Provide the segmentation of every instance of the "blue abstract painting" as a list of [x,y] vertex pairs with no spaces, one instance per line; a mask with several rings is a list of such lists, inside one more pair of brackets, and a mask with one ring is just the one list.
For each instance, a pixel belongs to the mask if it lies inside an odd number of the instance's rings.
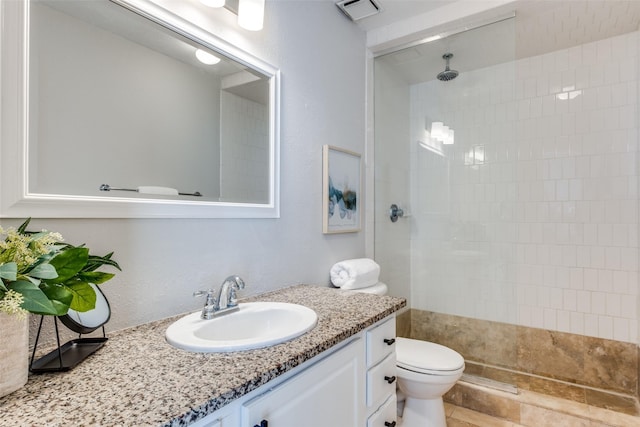
[[360,155],[349,151],[330,146],[324,146],[324,187],[323,195],[325,199],[323,205],[325,210],[324,233],[330,233],[351,232],[358,231],[360,227]]

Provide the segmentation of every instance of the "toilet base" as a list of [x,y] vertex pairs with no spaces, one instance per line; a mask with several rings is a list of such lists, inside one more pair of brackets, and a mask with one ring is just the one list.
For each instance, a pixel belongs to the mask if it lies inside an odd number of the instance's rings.
[[402,427],[446,427],[446,418],[444,408],[444,404],[442,398],[428,399],[419,399],[406,397],[402,418]]

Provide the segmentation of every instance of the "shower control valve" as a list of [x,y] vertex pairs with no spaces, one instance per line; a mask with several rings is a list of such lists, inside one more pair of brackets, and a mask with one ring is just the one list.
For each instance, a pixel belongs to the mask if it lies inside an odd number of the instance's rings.
[[397,221],[399,217],[403,217],[404,215],[404,211],[395,204],[390,205],[389,214],[390,219],[393,223]]

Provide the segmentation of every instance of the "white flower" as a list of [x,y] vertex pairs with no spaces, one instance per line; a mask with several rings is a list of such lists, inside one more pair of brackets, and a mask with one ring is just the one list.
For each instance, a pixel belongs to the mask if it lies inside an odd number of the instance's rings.
[[8,290],[5,294],[3,299],[0,299],[0,311],[6,313],[10,315],[15,315],[23,319],[26,315],[27,311],[21,308],[21,304],[23,303],[24,299],[23,295],[13,290]]

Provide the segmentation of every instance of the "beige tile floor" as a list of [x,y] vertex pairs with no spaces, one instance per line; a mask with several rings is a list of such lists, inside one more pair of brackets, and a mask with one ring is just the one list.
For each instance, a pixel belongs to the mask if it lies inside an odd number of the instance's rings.
[[521,404],[519,423],[495,417],[451,404],[445,402],[445,411],[447,418],[447,427],[640,427],[640,417],[623,414],[613,411],[568,401],[564,401],[530,393],[523,393]]
[[[518,424],[484,414],[468,409],[445,403],[445,410],[447,427],[526,427]],[[400,418],[399,423],[399,427],[404,427]]]
[[445,403],[445,412],[447,416],[447,427],[521,427],[521,425],[484,414],[468,409]]
[[469,408],[458,406],[461,402],[445,402],[444,406],[447,419],[447,427],[640,427],[640,416],[634,415],[596,406],[526,390],[519,390],[517,394],[494,389],[467,382],[462,381],[455,385],[458,389],[457,393],[466,398],[462,399]]

